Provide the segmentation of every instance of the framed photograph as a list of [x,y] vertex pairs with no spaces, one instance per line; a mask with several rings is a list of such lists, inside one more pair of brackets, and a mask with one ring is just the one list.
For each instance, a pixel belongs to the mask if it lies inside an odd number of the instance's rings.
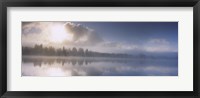
[[37,97],[42,98],[46,97],[59,98],[73,97],[80,98],[106,97],[143,98],[199,98],[199,76],[200,72],[198,58],[199,45],[200,11],[200,4],[199,0],[170,0],[166,1],[148,0],[103,0],[99,1],[85,0],[51,0],[47,1],[39,0],[30,1],[24,0],[5,0],[0,3],[1,8],[0,12],[1,18],[0,33],[1,41],[0,47],[1,58],[0,62],[1,78],[0,85],[2,98],[28,98]]

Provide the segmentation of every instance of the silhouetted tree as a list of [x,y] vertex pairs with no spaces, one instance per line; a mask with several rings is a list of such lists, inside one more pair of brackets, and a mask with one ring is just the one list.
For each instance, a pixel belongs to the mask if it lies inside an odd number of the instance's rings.
[[84,52],[83,48],[79,48],[78,53],[79,56],[84,56]]
[[[78,48],[78,51],[76,47],[73,47],[71,50],[70,48],[66,49],[65,47],[55,49],[55,48],[51,46],[47,47],[44,47],[41,43],[40,45],[36,44],[35,43],[34,47],[24,47],[23,45],[22,50],[22,55],[36,55],[51,56],[74,56],[95,57],[132,57],[131,55],[123,54],[107,53],[102,53],[98,52],[90,51],[87,49],[84,50],[83,48]],[[145,55],[139,55],[139,57],[145,57]]]
[[74,46],[72,50],[72,55],[75,56],[77,56],[77,50]]

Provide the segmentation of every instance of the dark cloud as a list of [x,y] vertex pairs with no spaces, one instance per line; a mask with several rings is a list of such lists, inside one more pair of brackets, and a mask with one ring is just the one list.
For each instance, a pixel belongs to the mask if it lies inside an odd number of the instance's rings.
[[68,32],[73,34],[73,40],[76,41],[85,36],[87,36],[87,35],[89,31],[87,28],[79,24],[77,25],[73,23],[69,22],[68,21],[65,25],[65,27],[70,31]]
[[102,37],[98,35],[98,33],[91,29],[80,24],[70,23],[72,22],[67,22],[65,25],[66,29],[70,32],[69,33],[73,34],[73,42],[78,43],[76,44],[80,44],[84,43],[86,45],[94,45],[99,43],[103,41]]

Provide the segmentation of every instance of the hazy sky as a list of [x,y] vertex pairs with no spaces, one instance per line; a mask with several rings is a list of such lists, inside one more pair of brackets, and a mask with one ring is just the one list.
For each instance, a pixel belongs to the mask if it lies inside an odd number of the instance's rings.
[[22,46],[33,46],[36,44],[42,44],[46,46],[64,47],[63,46],[70,48],[74,47],[81,47],[85,49],[87,48],[94,51],[105,52],[127,53],[142,52],[178,52],[178,22],[22,22]]

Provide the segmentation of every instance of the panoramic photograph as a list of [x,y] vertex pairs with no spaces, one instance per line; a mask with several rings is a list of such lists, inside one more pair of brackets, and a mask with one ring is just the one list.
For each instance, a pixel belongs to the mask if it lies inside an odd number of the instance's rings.
[[84,76],[178,76],[178,22],[96,22],[94,21],[90,22],[68,21],[25,21],[21,23],[22,64],[21,62],[21,76],[32,76],[51,77]]

